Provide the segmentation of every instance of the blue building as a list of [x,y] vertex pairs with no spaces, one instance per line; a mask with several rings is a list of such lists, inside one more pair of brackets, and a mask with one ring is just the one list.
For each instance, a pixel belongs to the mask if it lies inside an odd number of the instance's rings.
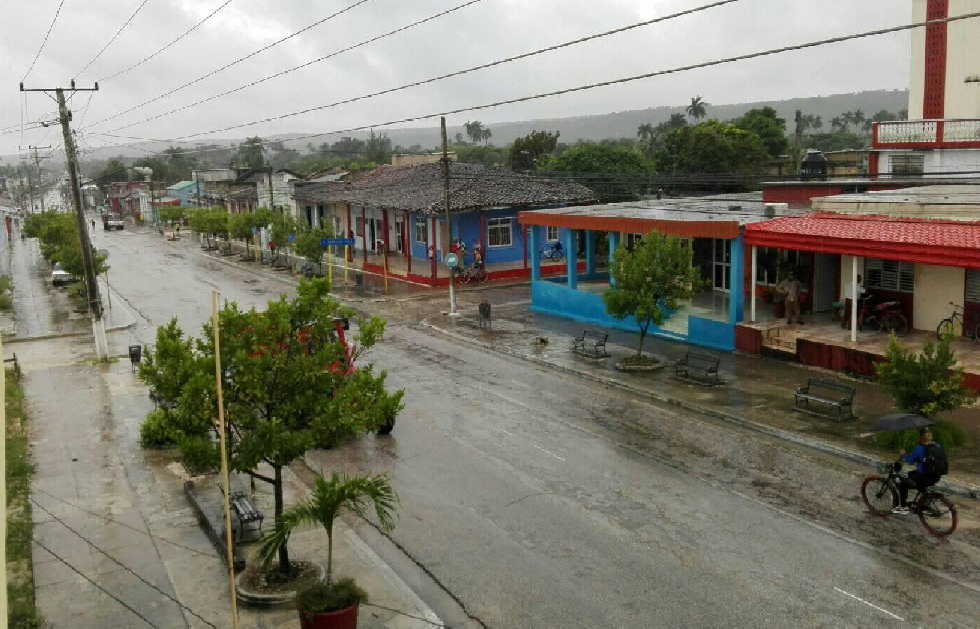
[[197,203],[198,185],[194,181],[184,180],[170,186],[165,191],[166,197],[177,199],[181,207],[195,207],[199,204]]
[[[728,194],[720,197],[654,200],[550,209],[519,213],[519,222],[528,229],[531,256],[532,310],[609,328],[638,331],[638,324],[631,318],[617,319],[606,312],[602,294],[609,286],[608,262],[617,248],[631,246],[646,233],[655,232],[689,239],[693,252],[693,259],[706,281],[706,289],[673,312],[660,327],[651,326],[649,334],[721,350],[735,350],[735,325],[743,319],[744,286],[748,284],[743,243],[743,227],[749,223],[765,220],[772,215],[772,207],[767,211],[758,194]],[[561,277],[542,278],[540,252],[548,237],[558,234],[566,251],[583,251],[584,264],[570,256]]]

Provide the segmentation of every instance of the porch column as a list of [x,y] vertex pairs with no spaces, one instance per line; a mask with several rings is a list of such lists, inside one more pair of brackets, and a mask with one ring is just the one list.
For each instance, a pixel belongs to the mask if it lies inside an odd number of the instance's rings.
[[366,207],[362,205],[362,242],[363,262],[366,266],[367,262],[368,240],[368,234],[366,214]]
[[862,259],[857,256],[851,256],[851,311],[851,332],[850,336],[851,342],[856,342],[857,338],[858,300],[858,261]]
[[524,270],[528,270],[528,233],[529,229],[526,225],[521,227],[522,231],[523,249],[523,266]]
[[615,281],[612,272],[614,260],[614,254],[620,244],[620,232],[607,232],[608,239],[609,279],[610,286],[615,286]]
[[729,241],[730,253],[729,306],[729,324],[735,325],[744,318],[744,260],[743,235],[739,236]]
[[382,220],[383,240],[384,252],[383,263],[386,273],[388,269],[388,253],[390,249],[390,234],[389,211],[388,209],[383,209],[382,214]]
[[437,262],[436,258],[437,248],[436,250],[437,242],[437,219],[433,216],[431,219],[431,239],[429,247],[429,251],[431,252],[431,278],[434,283],[437,278]]
[[536,225],[528,227],[531,264],[531,282],[540,281],[541,277],[540,268],[540,263],[541,255],[540,250],[543,240],[542,227]]
[[596,249],[596,232],[592,230],[585,230],[585,237],[586,273],[590,275],[595,273],[596,267],[595,251]]
[[[352,221],[351,204],[346,202],[347,232],[344,237],[353,238],[355,237],[354,226]],[[352,244],[347,250],[347,263],[353,263],[354,247]]]
[[405,235],[403,247],[406,258],[407,270],[409,276],[412,272],[412,261],[414,233],[414,213],[405,213],[403,217],[403,226]]
[[750,292],[750,319],[754,324],[756,321],[756,289],[757,267],[757,257],[758,249],[754,244],[751,248],[751,263]]
[[575,230],[571,229],[567,229],[564,234],[565,238],[564,246],[566,253],[567,281],[568,287],[573,290],[577,288],[577,257],[576,234]]

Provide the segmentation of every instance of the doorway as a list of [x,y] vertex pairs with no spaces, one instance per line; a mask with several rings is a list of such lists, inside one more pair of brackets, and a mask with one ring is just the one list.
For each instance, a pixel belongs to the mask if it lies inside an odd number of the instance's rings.
[[715,290],[726,293],[730,291],[730,280],[731,252],[728,240],[722,239],[713,239],[712,266],[712,285]]
[[838,285],[838,271],[840,264],[840,255],[817,253],[814,258],[813,293],[812,308],[814,313],[831,311],[836,300]]

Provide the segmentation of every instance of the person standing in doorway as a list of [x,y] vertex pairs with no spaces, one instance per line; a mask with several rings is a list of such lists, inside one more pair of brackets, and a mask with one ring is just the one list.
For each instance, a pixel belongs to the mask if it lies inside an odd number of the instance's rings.
[[801,284],[796,277],[794,272],[790,272],[790,274],[777,286],[777,290],[785,295],[785,308],[788,324],[794,323],[794,319],[798,324],[804,324],[800,314],[800,302]]

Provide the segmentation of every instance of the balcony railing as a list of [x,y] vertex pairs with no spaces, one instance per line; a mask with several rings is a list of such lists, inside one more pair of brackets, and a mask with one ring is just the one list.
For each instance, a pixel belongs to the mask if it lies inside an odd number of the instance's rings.
[[945,120],[928,120],[894,121],[874,123],[872,133],[872,143],[875,148],[943,148],[980,147],[980,119],[949,119]]

